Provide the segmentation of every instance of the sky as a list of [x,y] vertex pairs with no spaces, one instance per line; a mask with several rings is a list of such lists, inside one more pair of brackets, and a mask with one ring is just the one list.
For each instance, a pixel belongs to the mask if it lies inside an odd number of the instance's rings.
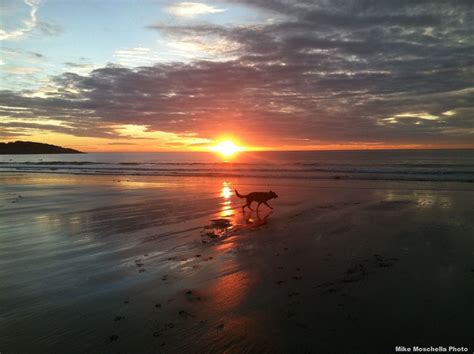
[[289,150],[325,149],[444,148],[474,148],[474,7],[471,0],[232,0],[189,2],[150,0],[3,0],[0,4],[0,141],[28,140],[65,146],[87,151],[171,151],[205,150],[218,141],[229,139],[250,149]]

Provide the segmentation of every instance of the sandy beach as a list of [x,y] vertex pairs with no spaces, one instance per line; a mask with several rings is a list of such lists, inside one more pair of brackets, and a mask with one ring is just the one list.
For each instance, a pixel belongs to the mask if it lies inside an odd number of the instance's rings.
[[[474,316],[474,248],[473,228],[474,190],[472,183],[323,180],[274,180],[239,178],[136,177],[3,173],[0,177],[0,233],[0,353],[256,353],[395,353],[395,346],[463,346],[473,350],[472,323]],[[262,205],[260,212],[241,212],[242,201],[234,195],[234,187],[242,193],[272,189],[280,195],[270,202],[273,212]]]

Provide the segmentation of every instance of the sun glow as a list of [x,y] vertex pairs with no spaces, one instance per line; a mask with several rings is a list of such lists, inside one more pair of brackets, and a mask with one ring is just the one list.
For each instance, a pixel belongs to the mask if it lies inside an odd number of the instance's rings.
[[211,150],[217,152],[220,154],[226,157],[227,157],[231,156],[240,151],[242,151],[242,148],[238,146],[231,141],[230,140],[226,140],[219,143],[215,146]]

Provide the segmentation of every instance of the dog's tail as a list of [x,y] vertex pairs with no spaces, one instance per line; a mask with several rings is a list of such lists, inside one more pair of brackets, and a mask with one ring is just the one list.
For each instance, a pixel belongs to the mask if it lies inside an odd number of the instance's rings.
[[237,197],[241,198],[245,198],[248,196],[244,195],[239,194],[239,193],[235,188],[235,192],[237,196]]

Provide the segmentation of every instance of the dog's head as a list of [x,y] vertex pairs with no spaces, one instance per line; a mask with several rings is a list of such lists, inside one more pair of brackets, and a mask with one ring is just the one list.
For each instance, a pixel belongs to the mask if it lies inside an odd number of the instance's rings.
[[278,195],[274,192],[270,190],[269,193],[270,197],[273,198],[278,198]]

